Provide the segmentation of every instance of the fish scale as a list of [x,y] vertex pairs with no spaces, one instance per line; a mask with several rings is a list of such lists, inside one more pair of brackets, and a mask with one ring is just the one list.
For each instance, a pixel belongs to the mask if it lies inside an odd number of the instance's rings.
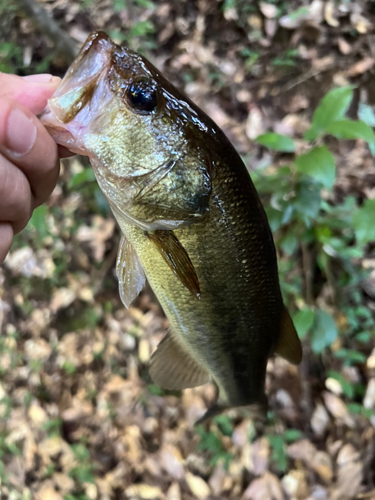
[[56,141],[74,151],[88,156],[99,184],[123,232],[117,261],[120,295],[126,307],[137,296],[147,278],[170,322],[171,328],[151,358],[150,373],[154,381],[166,389],[183,389],[213,381],[218,389],[218,399],[203,418],[208,418],[229,407],[266,406],[264,388],[267,359],[276,352],[295,364],[301,360],[301,346],[290,317],[283,304],[279,285],[275,248],[265,213],[245,165],[224,134],[207,115],[179,92],[142,56],[116,45],[102,32],[91,34],[81,52],[52,98],[41,119]]

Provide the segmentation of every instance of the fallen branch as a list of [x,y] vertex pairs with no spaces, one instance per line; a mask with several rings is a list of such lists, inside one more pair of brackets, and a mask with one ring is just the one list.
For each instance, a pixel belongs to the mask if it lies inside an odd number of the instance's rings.
[[52,41],[57,52],[69,63],[78,55],[78,48],[74,41],[65,31],[61,29],[51,16],[47,12],[36,0],[15,0],[23,12],[33,20],[40,32],[44,34]]

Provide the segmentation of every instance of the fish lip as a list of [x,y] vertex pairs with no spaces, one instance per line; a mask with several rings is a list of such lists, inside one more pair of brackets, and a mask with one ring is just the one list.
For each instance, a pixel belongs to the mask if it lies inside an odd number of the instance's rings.
[[[111,60],[113,53],[117,50],[118,46],[113,43],[107,34],[102,31],[97,31],[89,35],[89,36],[52,97],[48,101],[47,106],[39,116],[39,118],[50,134],[58,143],[71,149],[71,145],[74,144],[74,135],[73,130],[63,126],[69,124],[80,112],[91,99],[99,80],[111,64]],[[73,96],[77,93],[76,101],[68,102],[64,101],[69,94]],[[73,127],[75,131],[80,130],[86,126],[82,124],[80,125],[78,120]],[[80,94],[78,90],[82,88],[86,89]]]

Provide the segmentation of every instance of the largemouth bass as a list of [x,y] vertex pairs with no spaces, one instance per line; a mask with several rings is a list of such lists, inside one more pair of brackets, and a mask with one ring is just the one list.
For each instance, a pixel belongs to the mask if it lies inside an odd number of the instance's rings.
[[142,56],[115,44],[102,32],[94,32],[88,39],[56,91],[42,117],[43,122],[57,142],[74,152],[88,156],[100,187],[106,197],[123,234],[117,260],[117,271],[121,299],[127,307],[140,292],[147,278],[170,322],[171,328],[151,358],[150,373],[154,382],[166,389],[182,389],[201,385],[212,380],[218,388],[217,402],[207,411],[205,419],[230,407],[245,407],[266,403],[264,388],[267,359],[276,352],[297,365],[301,359],[301,346],[290,316],[284,307],[279,285],[275,248],[265,212],[245,166],[226,136],[210,118],[163,77],[155,67]]

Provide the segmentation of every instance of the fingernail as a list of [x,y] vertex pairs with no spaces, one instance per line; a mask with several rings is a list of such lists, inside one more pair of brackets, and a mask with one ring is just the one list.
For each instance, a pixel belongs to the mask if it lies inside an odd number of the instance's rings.
[[53,77],[51,74],[36,74],[34,75],[30,75],[23,77],[23,79],[30,82],[41,83],[50,83],[48,82],[52,81]]
[[7,143],[6,145],[9,150],[18,155],[23,155],[29,152],[35,143],[37,132],[36,124],[18,108],[13,108],[9,115],[7,123]]

